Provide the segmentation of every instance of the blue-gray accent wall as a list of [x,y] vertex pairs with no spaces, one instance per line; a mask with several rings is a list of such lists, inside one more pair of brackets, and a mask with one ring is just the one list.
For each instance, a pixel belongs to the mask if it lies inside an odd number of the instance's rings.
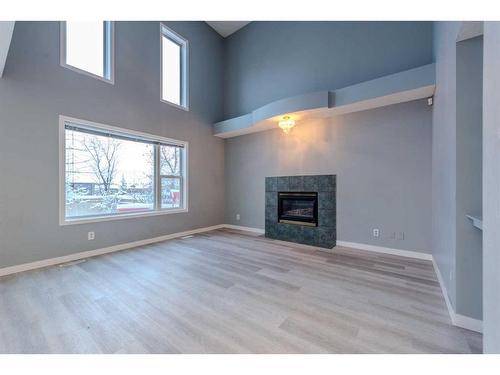
[[[300,122],[288,137],[278,129],[225,140],[225,217],[227,223],[264,228],[264,190],[260,181],[266,176],[308,174],[337,174],[337,240],[431,253],[431,187],[432,107],[427,107],[425,99],[351,114]],[[432,22],[253,22],[226,39],[224,93],[224,118],[239,116],[276,100],[310,92],[337,89],[433,63]],[[371,233],[372,228],[380,228],[381,238],[374,238]],[[404,240],[397,240],[399,232],[405,232]],[[240,214],[240,221],[235,220],[236,214]]]
[[314,91],[331,90],[432,63],[432,22],[252,22],[226,39],[226,66],[224,84],[224,118],[230,118],[242,115],[275,100]]

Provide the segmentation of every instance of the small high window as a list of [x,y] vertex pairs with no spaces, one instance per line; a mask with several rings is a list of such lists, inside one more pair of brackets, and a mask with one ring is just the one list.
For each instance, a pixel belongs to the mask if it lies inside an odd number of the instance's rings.
[[87,22],[68,21],[61,23],[61,65],[77,72],[81,73],[113,83],[113,22],[109,21],[97,21]]
[[161,97],[163,101],[186,110],[188,109],[188,53],[188,42],[183,38],[165,26],[161,24]]

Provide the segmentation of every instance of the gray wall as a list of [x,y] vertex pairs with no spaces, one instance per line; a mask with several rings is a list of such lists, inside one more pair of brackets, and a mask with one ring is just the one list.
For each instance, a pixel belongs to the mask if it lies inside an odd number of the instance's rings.
[[456,56],[456,167],[456,237],[456,291],[456,313],[482,320],[482,231],[472,225],[466,214],[472,214],[481,215],[482,211],[482,103],[483,67],[483,37],[477,37],[457,43]]
[[456,38],[460,26],[460,22],[437,22],[434,26],[434,52],[436,67],[436,88],[433,111],[432,158],[432,247],[433,255],[444,280],[449,297],[453,306],[456,307],[456,168]]
[[[223,141],[212,136],[212,123],[220,119],[222,110],[222,74],[223,40],[204,22],[175,22],[167,24],[190,41],[190,113],[160,102],[160,42],[158,22],[117,22],[116,27],[116,59],[115,86],[74,72],[59,66],[59,22],[17,22],[15,28],[13,38],[3,77],[0,81],[0,251],[0,267],[4,267],[167,234],[221,223],[223,219],[223,200],[224,146]],[[61,114],[178,139],[190,141],[189,182],[189,212],[177,214],[61,227],[58,223],[58,114]],[[95,230],[95,241],[87,241],[88,230]]]
[[[246,226],[264,228],[264,177],[269,176],[313,174],[337,174],[337,240],[425,252],[430,252],[431,224],[431,107],[427,106],[425,100],[421,100],[337,117],[298,124],[291,134],[286,135],[279,129],[242,136],[226,140],[225,152],[226,210],[226,222]],[[392,232],[405,232],[404,240],[390,239]],[[371,228],[380,228],[381,236],[378,240],[371,236]],[[240,222],[235,219],[237,212],[242,216]]]
[[500,241],[500,122],[500,76],[497,71],[500,64],[500,22],[485,22],[484,28],[483,103],[483,233],[483,296],[484,300],[483,325],[483,347],[485,353],[500,353],[500,251],[499,247]]
[[432,23],[428,22],[253,22],[248,25],[227,39],[224,106],[225,118],[229,118],[244,114],[275,100],[314,91],[335,89],[427,64],[432,62]]

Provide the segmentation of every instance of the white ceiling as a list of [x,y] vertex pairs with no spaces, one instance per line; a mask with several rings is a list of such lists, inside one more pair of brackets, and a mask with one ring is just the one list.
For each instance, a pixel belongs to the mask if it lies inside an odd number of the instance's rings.
[[208,24],[222,36],[225,38],[243,27],[249,23],[251,22],[249,21],[206,21],[207,25]]
[[0,79],[2,76],[9,49],[13,32],[15,21],[0,21]]
[[457,38],[457,42],[463,41],[469,39],[482,35],[483,35],[483,22],[481,21],[464,21],[461,25]]

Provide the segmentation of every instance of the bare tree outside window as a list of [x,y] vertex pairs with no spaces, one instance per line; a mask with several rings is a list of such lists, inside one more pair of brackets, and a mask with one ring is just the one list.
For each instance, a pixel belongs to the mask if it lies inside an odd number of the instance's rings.
[[187,211],[186,183],[187,143],[164,138],[104,125],[89,123],[80,120],[72,119],[60,123],[64,136],[60,151],[65,156],[61,160],[65,168],[61,186],[64,190],[64,222],[76,222],[82,220],[110,220],[109,216],[119,216],[136,217],[135,213],[146,214],[151,211],[161,211],[165,213],[174,213]]
[[121,143],[120,141],[109,137],[103,139],[103,137],[84,137],[82,141],[82,146],[91,159],[87,161],[91,167],[98,182],[99,189],[101,189],[101,193],[108,194],[117,172],[118,157],[118,153]]
[[181,163],[180,157],[181,153],[179,147],[169,146],[161,146],[160,149],[160,162],[161,174],[164,175],[175,176],[180,175]]
[[155,153],[153,144],[129,140],[125,140],[111,136],[88,133],[70,129],[66,129],[66,217],[75,217],[96,215],[140,212],[154,209],[154,191],[153,174],[154,166],[149,163]]

